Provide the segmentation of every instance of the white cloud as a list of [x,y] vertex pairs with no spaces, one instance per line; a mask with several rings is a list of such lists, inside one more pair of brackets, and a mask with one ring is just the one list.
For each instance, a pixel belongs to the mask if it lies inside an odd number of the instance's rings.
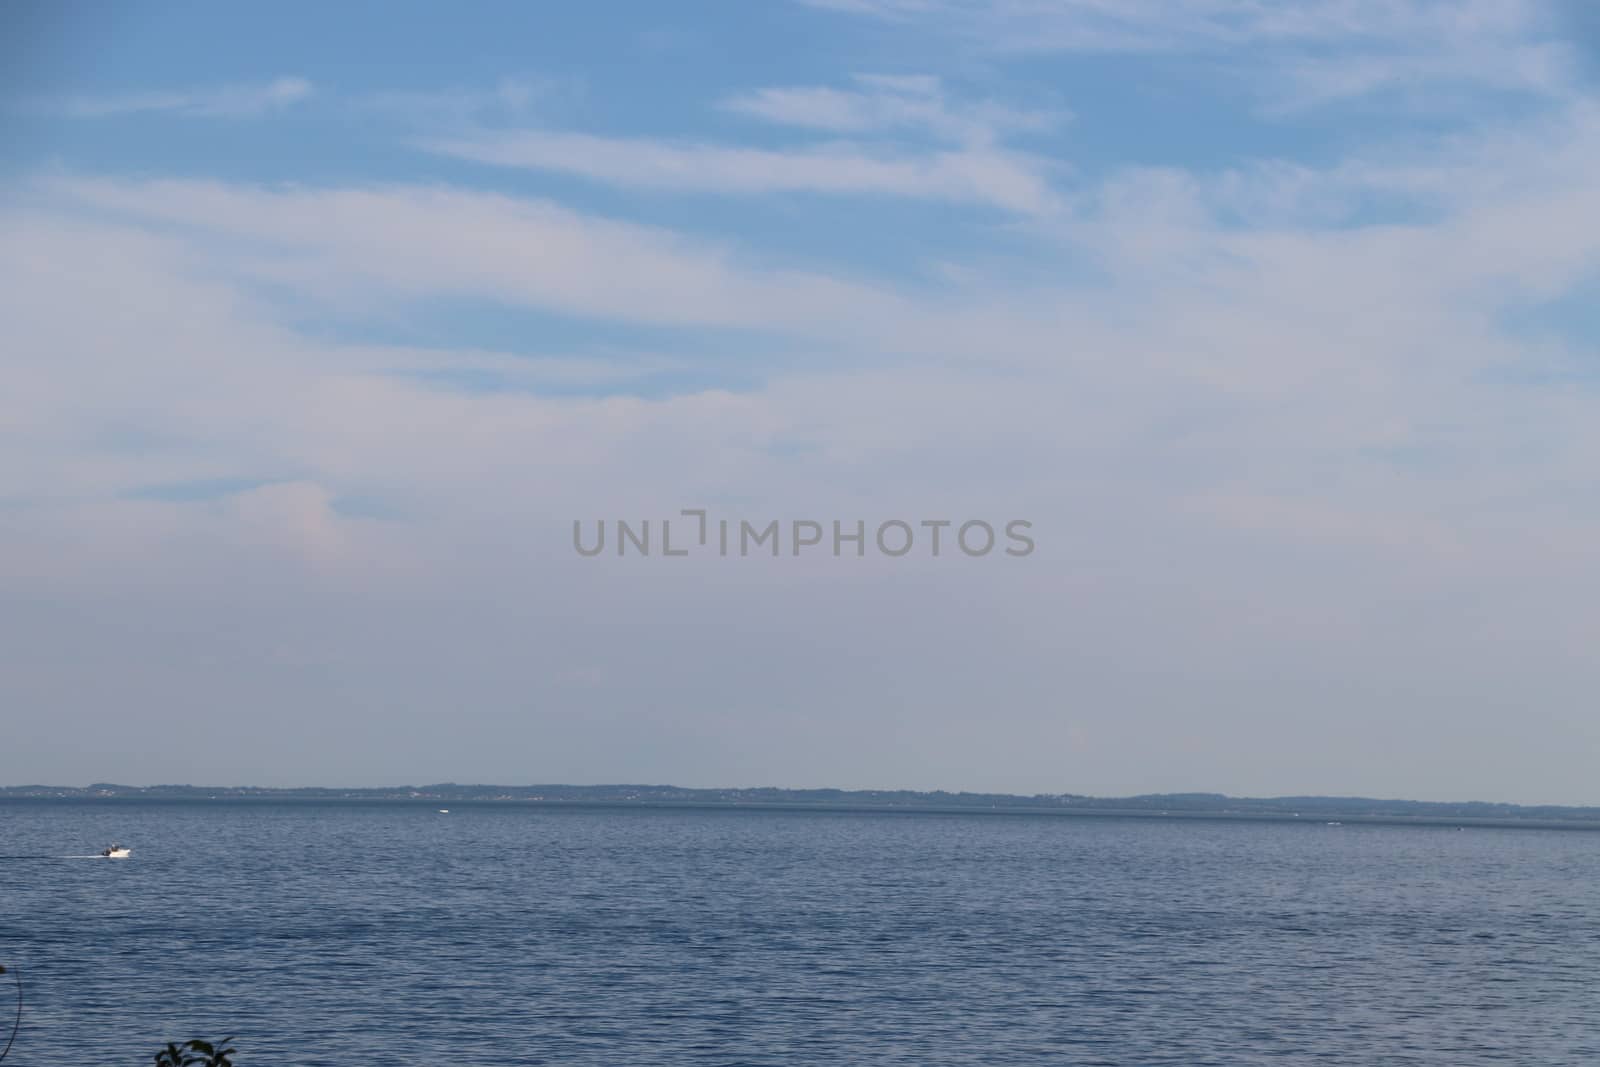
[[1226,60],[1237,56],[1237,73],[1257,83],[1267,110],[1283,111],[1380,93],[1407,94],[1420,103],[1443,88],[1497,89],[1545,95],[1570,91],[1576,75],[1576,55],[1561,6],[1548,0],[1342,0],[1312,4],[1251,3],[1246,0],[1130,0],[1110,4],[1097,0],[802,0],[812,6],[894,22],[940,34],[953,34],[998,52],[1088,52],[1203,55]]
[[743,264],[731,249],[664,229],[586,215],[547,201],[456,189],[407,186],[360,188],[261,187],[192,180],[117,181],[100,179],[63,179],[43,185],[43,196],[117,212],[149,224],[198,228],[233,242],[211,248],[211,268],[291,287],[313,300],[360,300],[365,292],[471,296],[589,316],[662,324],[814,329],[839,318],[878,317],[901,302],[891,291],[820,274]]
[[795,192],[887,196],[981,204],[1030,215],[1052,211],[1056,201],[1039,162],[1021,154],[995,149],[928,151],[881,148],[846,142],[782,149],[760,149],[696,142],[679,142],[642,138],[614,138],[574,133],[523,130],[427,140],[421,145],[433,152],[493,165],[553,171],[632,188],[743,194]]
[[771,87],[729,97],[721,104],[725,109],[772,122],[847,134],[904,130],[921,130],[952,142],[983,145],[993,143],[1006,133],[1046,131],[1064,119],[1060,111],[1022,110],[987,101],[972,103],[951,101],[937,78],[925,75],[857,75],[855,90],[823,86]]
[[[650,768],[687,780],[816,780],[816,766],[859,783],[1122,791],[1184,782],[1249,791],[1386,788],[1450,795],[1508,750],[1541,769],[1514,789],[1592,800],[1594,717],[1569,697],[1593,690],[1600,514],[1587,493],[1600,459],[1600,400],[1587,385],[1490,383],[1484,371],[1544,357],[1498,323],[1503,308],[1568,292],[1598,263],[1600,120],[1578,106],[1548,121],[1403,153],[1359,152],[1335,167],[1268,165],[1218,174],[1132,169],[1078,191],[999,281],[971,269],[930,294],[775,261],[772,255],[528,199],[439,187],[265,187],[216,181],[47,178],[6,206],[0,253],[0,311],[10,335],[0,380],[0,575],[9,603],[45,606],[1,615],[0,672],[35,707],[186,706],[250,735],[241,777],[348,777],[348,767],[299,763],[286,722],[371,738],[369,780],[433,777],[394,736],[428,737],[427,761],[461,760],[490,778],[619,777],[616,731],[650,738]],[[626,322],[740,332],[753,365],[791,348],[835,357],[773,369],[757,387],[654,398],[444,390],[400,369],[515,368],[511,355],[334,342],[296,330],[282,291],[373,314],[441,294]],[[581,567],[565,541],[572,516],[656,515],[707,502],[735,515],[1027,514],[1039,524],[1041,551],[1025,570],[737,567]],[[210,502],[140,499],[150,485],[230,477],[264,483]],[[1374,190],[1402,191],[1416,209],[1374,222],[1358,206]],[[394,520],[353,519],[340,500],[392,499]],[[1208,748],[1200,771],[1189,738],[1220,731],[1252,743]],[[841,730],[855,740],[843,763],[812,738]],[[1057,256],[1096,265],[1089,280],[1059,272]],[[589,351],[571,373],[605,375]],[[1311,746],[1319,761],[1283,769]],[[484,748],[516,754],[485,766]]]
[[265,84],[228,86],[174,91],[144,91],[115,94],[70,96],[31,102],[27,110],[77,119],[102,119],[142,113],[167,113],[190,117],[213,118],[251,118],[282,111],[311,97],[314,91],[311,82],[299,77],[282,77]]
[[993,43],[1025,48],[1073,50],[1189,50],[1209,46],[1237,46],[1286,41],[1326,43],[1413,41],[1429,36],[1457,39],[1476,39],[1550,28],[1555,9],[1541,0],[1337,0],[1316,4],[1268,4],[1237,0],[1125,0],[1116,4],[1097,0],[801,0],[813,6],[894,20],[939,19],[964,31],[986,34]]
[[582,94],[582,83],[548,77],[521,76],[501,78],[490,87],[462,87],[438,90],[386,90],[357,95],[346,102],[358,114],[394,119],[414,127],[435,128],[454,128],[486,121],[527,121],[528,116],[541,108],[561,105]]
[[722,109],[773,123],[843,136],[839,139],[768,148],[696,140],[609,136],[549,129],[481,129],[430,136],[416,143],[430,152],[497,166],[549,171],[625,187],[680,192],[751,195],[785,193],[882,196],[985,205],[1021,215],[1045,215],[1060,207],[1051,179],[1064,168],[1000,144],[1007,135],[1047,129],[1064,119],[1061,112],[1022,110],[991,102],[953,99],[931,75],[856,75],[852,87],[772,87],[723,99]]

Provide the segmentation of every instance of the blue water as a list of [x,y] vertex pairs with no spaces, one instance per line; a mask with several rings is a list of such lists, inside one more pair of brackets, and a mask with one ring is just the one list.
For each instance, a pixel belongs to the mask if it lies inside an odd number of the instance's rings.
[[[21,967],[28,1007],[10,1065],[145,1063],[167,1039],[238,1034],[241,1067],[394,1064],[998,1064],[1600,1064],[1600,833],[1018,816],[574,808],[452,804],[449,816],[421,804],[9,802],[0,810],[0,963]],[[136,849],[128,861],[42,859],[95,851],[115,839]],[[8,988],[0,989],[0,1043],[9,1029]]]

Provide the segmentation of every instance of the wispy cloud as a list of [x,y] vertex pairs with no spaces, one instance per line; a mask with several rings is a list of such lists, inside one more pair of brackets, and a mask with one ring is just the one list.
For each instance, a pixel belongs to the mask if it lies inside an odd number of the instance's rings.
[[1468,91],[1491,91],[1558,96],[1569,89],[1574,79],[1574,57],[1564,43],[1536,42],[1466,42],[1458,49],[1440,48],[1430,41],[1413,50],[1374,51],[1340,56],[1304,56],[1284,58],[1276,73],[1284,90],[1278,98],[1266,103],[1264,111],[1283,113],[1367,97],[1409,96],[1424,106],[1437,107],[1442,103],[1460,105],[1458,94]]
[[1270,110],[1285,110],[1382,93],[1404,93],[1456,86],[1544,94],[1565,89],[1573,80],[1577,60],[1560,6],[1547,0],[1338,0],[1313,4],[1252,3],[1239,0],[986,0],[800,0],[810,6],[892,22],[936,34],[957,36],[994,52],[1075,52],[1203,55],[1214,60],[1237,60],[1234,73],[1257,83]]
[[855,76],[856,88],[844,89],[825,86],[770,87],[730,97],[721,104],[727,110],[776,123],[846,134],[914,130],[957,143],[990,143],[1008,133],[1046,131],[1067,118],[1063,111],[1024,110],[989,101],[963,102],[950,100],[939,79],[925,75],[861,75]]
[[462,87],[422,90],[382,90],[359,95],[346,102],[352,110],[370,116],[377,116],[418,127],[456,128],[480,122],[528,122],[530,114],[542,105],[566,102],[582,94],[582,85],[572,80],[546,77],[519,76],[501,78],[489,87]]
[[724,98],[721,109],[770,123],[833,134],[834,138],[778,147],[757,147],[703,140],[598,135],[551,129],[482,129],[418,140],[419,146],[431,152],[492,165],[556,172],[629,188],[725,194],[804,193],[884,196],[985,205],[1018,214],[1045,215],[1060,206],[1050,183],[1055,164],[1001,144],[1006,135],[1047,129],[1064,119],[1062,112],[1017,109],[993,102],[952,99],[938,78],[919,75],[856,75],[848,89],[825,86],[771,87]]
[[1550,29],[1551,6],[1539,0],[1336,0],[1316,4],[1258,3],[1247,0],[1058,0],[800,0],[811,6],[891,20],[939,19],[958,31],[982,34],[992,44],[1022,49],[1097,51],[1178,50],[1257,45],[1276,42],[1339,43],[1414,41],[1429,35],[1456,40],[1522,35],[1537,28]]
[[891,293],[826,274],[747,268],[726,247],[674,231],[587,214],[551,202],[468,190],[403,185],[365,188],[266,187],[197,180],[67,179],[45,182],[39,189],[47,199],[120,213],[130,219],[207,231],[228,243],[215,267],[294,289],[318,300],[359,299],[364,292],[471,296],[577,315],[653,324],[820,328],[833,317],[877,316],[899,304]]
[[265,84],[237,85],[185,90],[135,91],[120,93],[67,96],[26,101],[22,109],[35,113],[82,119],[102,119],[146,113],[162,113],[201,118],[251,118],[282,111],[311,97],[314,91],[312,83],[301,77],[281,77]]
[[482,163],[563,173],[625,187],[690,192],[749,194],[793,192],[874,195],[981,204],[1027,214],[1047,213],[1056,205],[1041,163],[1024,155],[993,148],[926,151],[838,142],[784,149],[758,149],[704,142],[610,137],[565,132],[524,130],[505,132],[491,131],[419,142],[428,151]]

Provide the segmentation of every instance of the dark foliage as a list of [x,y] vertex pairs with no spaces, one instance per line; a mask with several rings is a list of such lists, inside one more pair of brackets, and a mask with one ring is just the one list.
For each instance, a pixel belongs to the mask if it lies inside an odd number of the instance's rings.
[[237,1051],[228,1045],[235,1039],[230,1037],[214,1043],[199,1039],[194,1039],[181,1044],[170,1043],[155,1056],[156,1067],[234,1067],[233,1057]]

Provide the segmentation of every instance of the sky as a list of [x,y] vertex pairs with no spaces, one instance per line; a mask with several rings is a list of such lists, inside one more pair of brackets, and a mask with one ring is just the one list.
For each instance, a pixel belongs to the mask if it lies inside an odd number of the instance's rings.
[[[833,0],[703,3],[80,4],[16,0],[0,17],[0,783],[369,785],[439,782],[828,786],[1103,794],[1194,791],[1600,804],[1600,15],[1580,2],[1436,0]],[[714,551],[722,521],[781,524],[779,554]],[[949,539],[975,520],[1002,532],[993,552],[969,556]],[[654,527],[652,553],[615,553],[616,520]],[[881,523],[906,523],[913,548],[898,556],[873,543]],[[574,523],[613,534],[598,556],[575,551]],[[818,523],[822,547],[791,550],[795,520]],[[1033,550],[1005,553],[1008,522],[1024,522]],[[832,522],[866,537],[829,550]]]

